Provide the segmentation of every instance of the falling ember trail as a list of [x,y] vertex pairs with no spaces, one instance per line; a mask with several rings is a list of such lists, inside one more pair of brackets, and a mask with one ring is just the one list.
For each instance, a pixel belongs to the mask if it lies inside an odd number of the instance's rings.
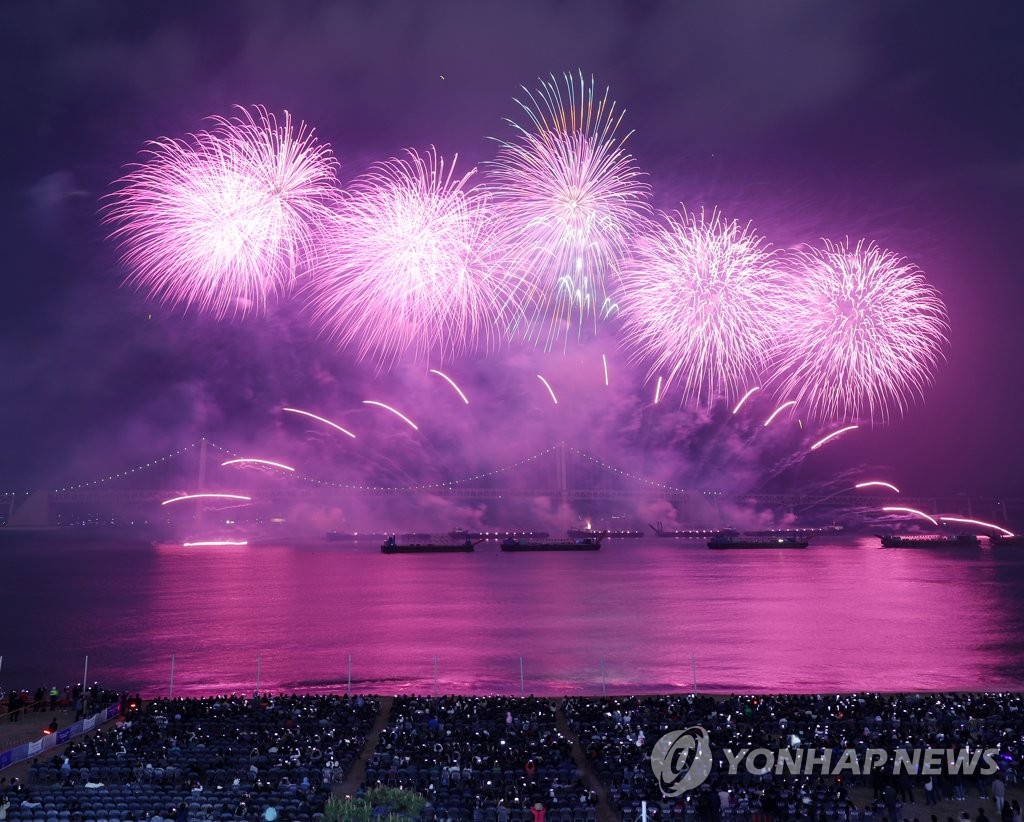
[[607,358],[605,354],[602,354],[602,359],[604,374],[604,382],[605,386],[609,386],[609,376]]
[[554,391],[548,381],[541,375],[537,373],[537,376],[541,381],[547,389],[555,405],[557,405],[558,401]]
[[1007,529],[995,524],[977,520],[964,518],[941,516],[938,518],[944,522],[952,522],[962,524],[976,525],[982,527],[1000,531],[1005,536],[1011,537],[1016,535]]
[[397,416],[415,430],[419,430],[416,424],[403,414],[394,408],[381,402],[369,400],[364,400],[362,403],[379,407],[380,407],[388,411]]
[[885,512],[907,513],[921,517],[928,520],[928,521],[937,526],[939,524],[933,517],[922,511],[916,509],[904,507],[884,507],[881,509]]
[[469,401],[465,394],[453,380],[447,374],[435,369],[430,369],[430,373],[437,375],[441,377],[448,382],[451,386],[458,394],[464,402],[464,403],[468,405]]
[[849,425],[829,434],[812,445],[809,450],[813,451],[816,450],[826,443],[842,434],[852,430],[858,429],[859,425],[853,424],[855,425]]
[[899,488],[892,484],[884,481],[864,481],[866,482],[859,483],[854,486],[857,489],[872,487],[885,487],[897,493],[901,493]]
[[295,468],[281,463],[269,460],[257,458],[239,458],[230,460],[221,463],[221,467],[226,466],[240,464],[253,464],[264,465],[284,470],[290,472],[294,472]]
[[654,404],[659,404],[660,402],[662,386],[662,378],[663,377],[659,376],[657,381],[655,394],[654,399]]
[[163,501],[160,505],[167,505],[174,502],[198,499],[223,499],[243,501],[252,501],[250,496],[222,493],[201,493],[199,494],[192,494],[179,496]]
[[307,411],[288,407],[284,407],[283,411],[292,413],[308,417],[330,426],[354,439],[356,435],[337,424],[329,420]]
[[771,415],[767,418],[763,424],[763,427],[767,427],[775,418],[780,413],[787,408],[795,405],[796,401],[791,400],[781,405],[773,411]]
[[742,407],[750,396],[761,388],[759,386],[750,389],[744,394],[733,409],[732,414],[735,415]]

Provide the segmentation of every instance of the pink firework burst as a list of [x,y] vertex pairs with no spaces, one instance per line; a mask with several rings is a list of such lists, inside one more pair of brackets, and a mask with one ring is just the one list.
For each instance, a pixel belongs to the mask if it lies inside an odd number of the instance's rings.
[[634,360],[648,365],[647,379],[664,376],[662,396],[676,385],[684,400],[710,401],[719,395],[734,399],[749,386],[749,381],[767,366],[781,314],[779,310],[781,277],[774,254],[757,234],[737,222],[724,220],[714,211],[709,218],[684,211],[664,216],[664,224],[639,240],[633,255],[623,268],[621,301],[624,342]]
[[871,421],[886,421],[894,410],[902,414],[911,398],[921,396],[931,379],[947,338],[946,309],[937,291],[927,283],[922,273],[904,258],[862,240],[854,247],[825,241],[822,249],[805,247],[790,256],[791,278],[784,311],[786,321],[781,330],[775,381],[779,396],[797,400],[811,418],[841,420],[863,417]]
[[351,185],[342,210],[329,224],[323,238],[324,248],[312,283],[310,309],[313,320],[342,347],[354,347],[360,359],[374,357],[380,366],[391,365],[407,352],[424,359],[434,352],[441,358],[470,351],[497,338],[516,310],[512,300],[514,282],[495,264],[493,226],[485,192],[467,185],[475,170],[456,178],[454,159],[449,167],[433,148],[425,156],[409,149],[404,158],[394,158],[378,164]]
[[525,334],[550,346],[558,336],[567,335],[573,323],[579,326],[588,318],[595,326],[598,318],[614,312],[607,283],[616,276],[621,260],[627,255],[632,238],[647,226],[650,189],[623,144],[630,135],[616,136],[622,117],[606,88],[602,95],[580,75],[564,75],[564,91],[553,75],[536,93],[524,88],[526,100],[516,100],[528,116],[527,127],[508,121],[518,134],[513,141],[501,141],[495,160],[488,165],[488,186],[493,195],[509,264],[529,285],[536,312]]
[[240,107],[237,118],[212,117],[213,127],[181,139],[163,138],[149,144],[145,159],[120,179],[107,207],[107,220],[117,226],[111,236],[121,244],[123,261],[129,270],[127,282],[144,290],[165,304],[208,312],[218,317],[262,312],[268,299],[286,291],[309,260],[315,228],[331,213],[338,196],[335,172],[337,164],[326,144],[318,143],[304,123],[295,128],[287,111],[281,121],[258,105],[253,111]]

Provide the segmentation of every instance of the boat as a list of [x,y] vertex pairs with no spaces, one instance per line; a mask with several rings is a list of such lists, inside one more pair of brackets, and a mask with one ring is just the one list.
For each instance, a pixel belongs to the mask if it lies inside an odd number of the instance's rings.
[[988,539],[991,546],[1024,546],[1024,535],[1020,534],[1009,535],[999,534],[990,534]]
[[882,547],[888,548],[947,547],[972,547],[977,546],[981,543],[975,534],[923,534],[901,535],[888,534],[879,536]]
[[[604,532],[607,537],[616,538],[641,538],[645,534],[641,529],[623,529],[621,530],[608,530]],[[570,528],[567,532],[569,539],[582,539],[595,537],[599,532],[590,529]]]
[[789,548],[807,548],[809,544],[808,538],[797,536],[771,535],[753,535],[730,533],[719,533],[707,540],[707,546],[712,549],[766,549]]
[[512,537],[505,540],[501,543],[501,550],[507,552],[573,551],[595,551],[600,549],[602,540],[607,536],[607,532],[601,532],[590,536],[576,539],[556,540],[524,540]]
[[458,553],[475,552],[475,546],[482,540],[473,541],[469,539],[459,542],[409,542],[399,543],[394,536],[389,536],[381,546],[381,552],[385,554],[412,554],[435,553]]

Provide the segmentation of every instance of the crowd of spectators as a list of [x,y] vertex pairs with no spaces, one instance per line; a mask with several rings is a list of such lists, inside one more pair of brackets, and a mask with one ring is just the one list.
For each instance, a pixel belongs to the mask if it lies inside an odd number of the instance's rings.
[[101,688],[98,684],[84,688],[80,682],[72,686],[67,684],[61,690],[55,685],[48,688],[39,685],[34,691],[13,689],[6,694],[0,706],[0,715],[9,722],[19,722],[24,715],[31,713],[75,711],[75,719],[81,718],[90,708],[114,703],[127,696]]
[[306,822],[322,811],[331,787],[359,755],[379,710],[379,700],[361,697],[319,696],[265,696],[257,699],[229,696],[200,699],[155,700],[134,711],[130,702],[123,722],[71,741],[60,755],[32,766],[29,786],[16,784],[7,791],[12,800],[6,816],[13,822],[74,822],[91,820],[113,822],[147,819],[266,819],[280,812],[290,820]]
[[[970,801],[1003,811],[991,819],[1013,819],[1013,803],[1006,790],[1017,782],[1024,753],[1024,695],[1020,694],[851,695],[607,697],[557,700],[501,697],[395,697],[358,793],[380,786],[420,792],[427,800],[422,822],[596,822],[599,789],[622,822],[637,822],[644,801],[651,822],[899,819],[901,806]],[[143,707],[121,694],[123,721],[72,741],[57,757],[33,765],[29,785],[8,784],[6,816],[12,822],[116,822],[176,820],[317,822],[330,791],[358,758],[381,707],[375,698],[330,696],[225,697],[152,701]],[[725,751],[807,749],[836,763],[851,749],[862,763],[868,749],[885,750],[891,764],[897,750],[996,750],[997,773],[925,773],[911,768],[896,776],[890,766],[862,774],[818,768],[809,773],[740,767],[730,775]],[[702,785],[676,798],[663,797],[651,766],[651,753],[661,736],[696,726],[707,730],[714,766]],[[561,724],[579,739],[581,759],[573,761],[571,736],[558,730]]]
[[391,717],[366,768],[365,788],[380,785],[412,789],[423,794],[429,800],[425,818],[466,822],[518,822],[531,819],[530,810],[539,804],[544,808],[548,822],[584,822],[596,820],[596,797],[583,786],[571,755],[571,741],[557,729],[555,702],[544,698],[466,697],[416,698],[398,697],[392,706]]
[[[624,822],[639,819],[642,800],[652,800],[651,815],[664,818],[747,819],[760,814],[776,819],[811,819],[890,818],[901,804],[976,799],[987,800],[996,778],[1005,786],[1017,781],[1024,741],[1024,694],[904,695],[855,694],[722,697],[684,696],[567,699],[563,707],[568,721]],[[663,801],[650,763],[652,747],[664,734],[694,726],[705,728],[711,742],[714,768],[700,788],[675,799]],[[752,773],[743,765],[731,776],[724,749],[812,749],[821,757],[827,749],[832,763],[838,763],[845,749],[855,750],[861,763],[868,748],[887,751],[889,768],[874,768],[868,775],[815,768],[811,774],[782,772]],[[896,750],[934,749],[998,749],[999,774],[951,774],[945,759],[942,774],[929,776],[922,772],[893,774]],[[857,808],[849,793],[854,785],[870,789],[871,799]]]

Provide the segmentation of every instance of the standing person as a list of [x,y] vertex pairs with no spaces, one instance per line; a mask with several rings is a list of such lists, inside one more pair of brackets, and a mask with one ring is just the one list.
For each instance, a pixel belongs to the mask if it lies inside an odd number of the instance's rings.
[[1005,784],[1002,780],[1000,775],[997,774],[990,786],[995,803],[997,813],[1001,813],[1005,800]]
[[1024,822],[1022,819],[1022,814],[1021,807],[1017,799],[1013,799],[1010,804],[1013,822]]
[[533,822],[545,822],[546,810],[540,802],[536,802],[532,809]]
[[59,696],[59,691],[54,684],[49,691],[49,706],[51,711],[55,711],[57,709],[57,705]]

